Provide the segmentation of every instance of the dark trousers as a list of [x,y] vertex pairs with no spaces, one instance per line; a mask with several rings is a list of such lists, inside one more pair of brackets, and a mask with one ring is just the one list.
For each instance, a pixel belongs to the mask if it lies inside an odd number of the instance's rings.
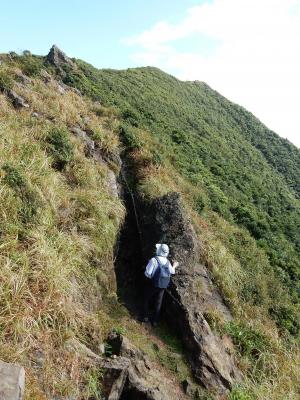
[[[156,323],[158,322],[161,308],[165,289],[157,288],[153,286],[149,286],[145,292],[144,305],[144,315],[145,319],[146,317],[150,318],[151,322]],[[151,313],[151,309],[153,310]]]

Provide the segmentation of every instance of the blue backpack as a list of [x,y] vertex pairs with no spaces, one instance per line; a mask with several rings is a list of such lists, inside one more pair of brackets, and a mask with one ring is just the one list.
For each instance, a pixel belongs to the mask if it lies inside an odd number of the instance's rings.
[[165,265],[161,265],[160,261],[159,261],[158,257],[155,257],[156,260],[158,264],[158,266],[156,270],[152,279],[153,279],[155,287],[163,289],[167,288],[170,282],[171,275],[170,273],[169,266],[170,262],[168,260]]

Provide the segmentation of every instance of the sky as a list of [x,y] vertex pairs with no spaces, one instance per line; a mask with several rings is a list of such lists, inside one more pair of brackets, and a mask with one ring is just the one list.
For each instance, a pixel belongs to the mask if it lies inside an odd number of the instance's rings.
[[124,68],[150,65],[155,66],[183,80],[202,80],[229,99],[243,106],[254,114],[268,127],[300,148],[300,0],[153,0],[149,1],[135,0],[59,0],[18,0],[12,1],[2,0],[0,19],[0,52],[29,50],[33,53],[45,55],[54,43],[72,57],[81,58],[99,68]]

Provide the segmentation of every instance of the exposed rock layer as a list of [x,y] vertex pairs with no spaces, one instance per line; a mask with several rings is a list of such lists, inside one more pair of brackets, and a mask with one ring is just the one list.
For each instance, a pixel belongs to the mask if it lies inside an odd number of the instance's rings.
[[72,67],[76,66],[75,65],[70,58],[66,56],[66,54],[62,51],[55,45],[53,45],[50,50],[46,58],[47,61],[51,64],[60,69],[62,66],[66,64]]
[[157,366],[150,362],[143,353],[131,344],[129,340],[121,335],[113,333],[108,337],[108,343],[111,344],[115,358],[108,359],[102,363],[102,367],[105,371],[103,388],[105,396],[109,400],[117,400],[121,399],[134,400],[165,400],[188,399],[178,385],[160,370],[157,369]]
[[222,339],[213,333],[204,316],[211,308],[218,311],[224,320],[231,320],[230,312],[223,302],[221,297],[213,287],[208,272],[204,266],[199,263],[201,247],[192,226],[184,217],[180,203],[179,195],[174,193],[155,200],[149,205],[141,207],[140,217],[144,240],[142,241],[147,244],[145,250],[150,256],[153,250],[153,244],[157,242],[164,242],[170,245],[171,257],[179,261],[180,265],[169,289],[169,294],[166,298],[165,314],[169,324],[179,332],[182,338],[196,378],[203,386],[219,395],[226,394],[234,382],[241,380],[241,374],[236,365],[233,357],[230,353],[230,345],[224,343]]
[[25,373],[24,368],[16,364],[7,363],[0,361],[0,400],[22,400],[24,395],[25,379]]

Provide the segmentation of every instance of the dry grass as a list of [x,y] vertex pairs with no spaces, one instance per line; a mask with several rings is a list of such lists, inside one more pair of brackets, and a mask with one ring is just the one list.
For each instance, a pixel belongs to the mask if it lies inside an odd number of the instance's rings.
[[[105,131],[104,139],[98,144],[114,153],[118,145],[115,133],[107,130],[107,119],[96,117],[92,111],[92,104],[70,91],[63,95],[56,93],[55,81],[47,85],[36,79],[32,87],[15,87],[18,93],[26,98],[36,112],[42,115],[40,119],[33,118],[28,111],[15,111],[4,96],[0,94],[0,213],[1,227],[0,250],[0,356],[2,360],[19,362],[26,367],[27,381],[26,398],[31,400],[46,398],[44,394],[64,397],[72,395],[79,398],[89,398],[95,381],[95,369],[87,360],[69,353],[63,346],[67,338],[76,337],[93,349],[97,349],[107,333],[96,313],[102,308],[104,295],[114,291],[113,251],[117,233],[124,214],[123,204],[111,194],[107,185],[108,168],[84,156],[82,143],[70,134],[70,140],[74,146],[74,158],[64,171],[60,172],[53,169],[51,156],[47,153],[45,139],[52,126],[78,126],[86,127],[87,123]],[[1,167],[9,162],[39,201],[37,205],[37,219],[24,222],[20,218],[20,213],[24,207],[24,198],[19,195],[20,191],[6,184],[6,173]],[[98,283],[101,276],[106,278],[105,292]]]
[[[0,359],[19,362],[26,366],[27,380],[26,399],[36,400],[54,396],[61,398],[72,397],[86,399],[92,396],[100,378],[91,362],[78,355],[69,352],[65,347],[66,339],[75,337],[96,351],[112,327],[125,329],[134,343],[145,351],[151,358],[164,364],[172,359],[173,349],[131,319],[116,297],[113,267],[113,248],[124,213],[123,204],[109,193],[107,185],[108,168],[84,156],[83,144],[70,134],[70,140],[74,147],[74,158],[61,173],[52,168],[53,160],[47,151],[45,140],[52,126],[68,128],[76,125],[88,131],[104,153],[118,153],[117,114],[114,110],[98,106],[70,91],[61,94],[54,79],[47,83],[35,78],[30,86],[14,86],[15,90],[29,102],[31,109],[39,113],[41,118],[33,118],[28,110],[15,111],[4,95],[0,94],[0,339]],[[204,186],[195,187],[176,172],[166,155],[160,164],[153,156],[152,149],[159,149],[159,145],[149,132],[139,130],[138,135],[144,145],[130,153],[137,170],[138,187],[142,195],[150,199],[174,191],[181,193],[184,206],[202,243],[202,259],[210,269],[217,284],[234,315],[234,321],[247,329],[261,332],[268,345],[254,361],[244,354],[238,355],[240,365],[245,374],[244,392],[250,393],[247,398],[261,400],[284,400],[300,398],[300,355],[298,339],[283,336],[269,316],[268,308],[274,301],[284,305],[288,300],[286,293],[270,269],[263,253],[247,235],[215,214],[204,209],[200,215],[195,210],[195,198],[200,194],[204,199],[206,195]],[[1,167],[8,163],[17,170],[36,199],[36,220],[25,221],[20,218],[24,209],[24,199],[5,182],[6,173]],[[252,283],[259,290],[260,298],[255,304],[243,299],[241,293],[247,289],[246,283]],[[240,258],[232,244],[237,237],[244,241],[244,260]],[[181,359],[183,374],[190,374],[185,361]],[[154,343],[162,349],[159,355],[155,349]]]

